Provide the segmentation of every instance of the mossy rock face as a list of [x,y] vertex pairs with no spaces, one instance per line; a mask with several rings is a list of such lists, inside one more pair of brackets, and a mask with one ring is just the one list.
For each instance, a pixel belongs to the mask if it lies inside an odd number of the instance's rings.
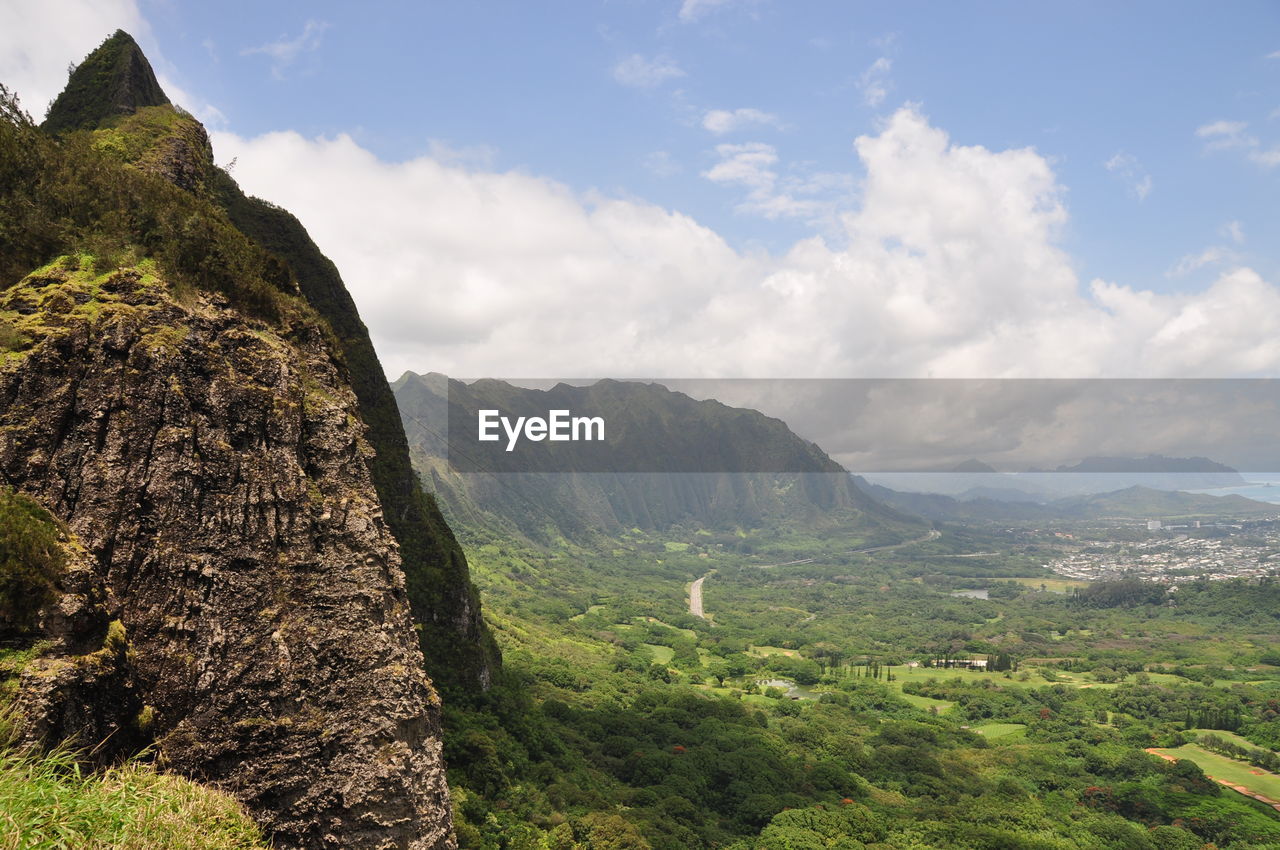
[[143,107],[164,105],[170,102],[161,88],[147,59],[131,36],[119,29],[93,52],[72,73],[65,88],[52,104],[42,128],[51,133],[59,133],[99,126],[103,121],[119,115],[129,114]]
[[204,190],[214,167],[211,147],[205,130],[198,121],[173,106],[163,105],[143,108],[132,114],[118,118],[93,133],[94,147],[125,163],[162,178],[188,191],[199,193]]

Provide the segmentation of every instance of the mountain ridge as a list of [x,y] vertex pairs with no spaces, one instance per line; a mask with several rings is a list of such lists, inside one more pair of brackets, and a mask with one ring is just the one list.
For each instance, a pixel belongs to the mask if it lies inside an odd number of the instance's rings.
[[[858,524],[884,529],[913,522],[860,493],[844,470],[819,447],[792,433],[783,421],[711,400],[698,401],[657,384],[604,380],[588,387],[570,387],[573,399],[567,401],[562,390],[530,390],[492,379],[466,384],[438,374],[418,375],[409,371],[392,385],[409,435],[414,463],[428,488],[437,493],[442,504],[462,526],[494,526],[535,539],[550,540],[560,536],[579,542],[598,534],[614,535],[630,529],[658,531],[681,525],[709,528],[760,527],[775,523]],[[474,411],[485,404],[516,414],[590,399],[595,392],[607,400],[609,428],[639,437],[613,447],[626,454],[613,469],[602,465],[575,472],[570,458],[556,472],[530,471],[495,452],[459,471],[448,462],[447,421],[474,421]]]

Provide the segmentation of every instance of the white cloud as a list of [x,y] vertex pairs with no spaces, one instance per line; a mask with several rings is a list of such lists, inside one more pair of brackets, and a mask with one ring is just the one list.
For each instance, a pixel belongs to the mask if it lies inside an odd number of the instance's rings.
[[1248,126],[1247,122],[1221,120],[1197,127],[1196,136],[1206,140],[1206,147],[1211,150],[1245,147],[1253,147],[1257,145],[1257,139],[1244,133]]
[[1254,151],[1249,154],[1249,158],[1254,162],[1266,168],[1274,167],[1280,164],[1280,145],[1264,150],[1260,150]]
[[714,182],[739,184],[753,190],[770,190],[776,182],[777,176],[773,168],[778,162],[777,150],[771,145],[755,142],[740,144],[721,144],[715,148],[722,161],[703,175]]
[[623,85],[638,88],[653,88],[671,79],[682,77],[686,74],[674,60],[669,57],[660,55],[650,59],[640,54],[634,54],[618,62],[613,69],[613,75],[616,81]]
[[733,110],[710,110],[703,117],[702,126],[707,130],[718,135],[729,133],[751,125],[761,125],[781,128],[781,122],[777,115],[753,108],[740,108]]
[[834,214],[834,206],[830,201],[812,196],[837,188],[831,175],[780,178],[777,169],[779,158],[773,146],[758,141],[739,144],[720,144],[715,148],[720,161],[701,176],[721,185],[741,187],[747,191],[746,198],[735,207],[740,212],[761,215],[768,219],[797,218],[813,221]]
[[294,37],[282,36],[275,41],[241,50],[241,55],[264,55],[272,60],[271,69],[272,75],[278,79],[282,78],[285,70],[303,54],[317,50],[321,45],[324,33],[330,26],[327,22],[309,19],[305,24],[301,33]]
[[680,20],[685,23],[692,23],[704,17],[711,12],[735,2],[737,0],[683,0],[678,15]]
[[1223,261],[1228,255],[1225,249],[1218,246],[1212,246],[1196,254],[1189,254],[1182,257],[1167,273],[1169,277],[1177,277],[1184,276],[1205,266]]
[[1264,149],[1258,137],[1247,132],[1248,122],[1219,120],[1199,127],[1196,131],[1197,137],[1204,139],[1206,151],[1232,150],[1243,150],[1249,160],[1265,168],[1270,168],[1280,165],[1280,145]]
[[[915,109],[893,113],[879,133],[857,138],[855,151],[866,173],[856,207],[840,217],[842,239],[804,238],[779,256],[739,252],[690,217],[641,202],[576,194],[558,183],[518,173],[474,170],[423,157],[400,163],[382,161],[347,137],[315,140],[284,132],[252,139],[214,134],[220,159],[238,157],[237,177],[247,190],[293,209],[343,272],[389,371],[437,369],[459,375],[753,376],[974,376],[1222,376],[1268,374],[1280,369],[1280,291],[1249,268],[1230,269],[1205,290],[1166,295],[1098,279],[1083,287],[1059,241],[1067,219],[1062,188],[1046,159],[1031,149],[996,150],[955,144]],[[758,144],[728,146],[712,173],[747,192],[781,188],[777,150]]]
[[1152,177],[1145,170],[1136,157],[1121,151],[1113,155],[1104,165],[1107,170],[1115,174],[1124,181],[1130,193],[1140,202],[1147,198],[1153,187]]
[[887,57],[880,57],[867,68],[859,78],[858,87],[862,92],[866,104],[872,107],[877,107],[881,105],[887,96],[890,84],[889,77],[893,62]]
[[1267,54],[1266,59],[1280,59],[1280,49]]

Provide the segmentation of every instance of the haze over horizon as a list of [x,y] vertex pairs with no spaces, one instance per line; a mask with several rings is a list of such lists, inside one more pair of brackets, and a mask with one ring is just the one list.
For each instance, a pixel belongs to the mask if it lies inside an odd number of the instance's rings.
[[774,0],[670,0],[538,10],[488,3],[451,7],[386,6],[382,15],[333,3],[283,4],[245,14],[181,2],[13,2],[0,9],[0,77],[38,118],[73,64],[119,26],[134,34],[154,61],[167,93],[210,127],[216,155],[245,189],[295,211],[347,280],[391,377],[407,369],[467,375],[590,375],[680,377],[1272,377],[1280,368],[1280,300],[1275,183],[1280,173],[1280,13],[1270,4],[1199,5],[1178,15],[1159,4],[933,8],[926,17],[885,3],[853,11],[835,2],[788,6]]

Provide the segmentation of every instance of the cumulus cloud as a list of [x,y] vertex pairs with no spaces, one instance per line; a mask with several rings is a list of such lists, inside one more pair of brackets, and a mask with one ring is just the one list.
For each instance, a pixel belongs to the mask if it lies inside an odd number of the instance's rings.
[[275,41],[258,46],[242,49],[241,55],[263,55],[271,58],[271,71],[273,76],[278,79],[282,78],[285,70],[304,54],[318,50],[321,45],[324,32],[331,26],[327,22],[310,19],[305,24],[301,33],[294,37],[282,36]]
[[616,81],[625,86],[636,88],[654,88],[671,79],[681,77],[686,74],[671,57],[660,55],[650,59],[640,54],[634,54],[617,63],[613,69],[613,75]]
[[710,110],[703,116],[702,125],[706,130],[718,135],[722,135],[753,125],[771,126],[779,129],[782,125],[778,116],[755,108],[740,108],[733,110]]
[[[1231,268],[1203,291],[1162,294],[1099,279],[1083,286],[1059,242],[1067,217],[1062,188],[1047,160],[1032,149],[994,150],[955,144],[916,109],[904,107],[854,145],[865,176],[856,207],[840,216],[841,238],[807,237],[779,255],[740,252],[689,216],[638,201],[575,193],[561,184],[524,174],[474,169],[424,156],[404,162],[382,161],[348,137],[310,139],[288,132],[247,139],[220,132],[213,137],[221,159],[238,157],[236,176],[248,191],[293,209],[343,272],[389,372],[439,370],[462,376],[496,375],[951,377],[1234,376],[1272,373],[1280,366],[1280,290],[1249,268]],[[726,149],[718,174],[749,191],[778,185],[776,151],[759,143]]]
[[880,57],[871,64],[858,79],[858,87],[862,91],[865,103],[873,108],[881,105],[887,96],[890,83],[889,76],[892,66],[892,61],[886,57]]

